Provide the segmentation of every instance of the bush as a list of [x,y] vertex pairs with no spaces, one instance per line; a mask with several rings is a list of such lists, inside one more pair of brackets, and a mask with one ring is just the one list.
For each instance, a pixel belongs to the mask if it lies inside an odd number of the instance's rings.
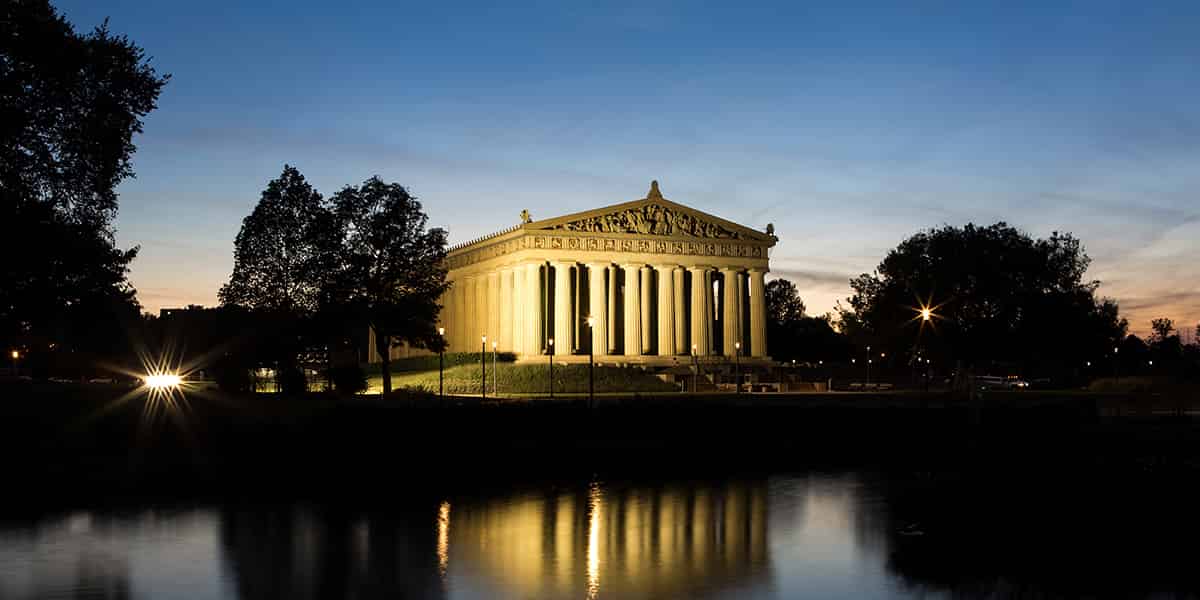
[[231,360],[223,360],[216,363],[212,369],[212,375],[217,385],[222,391],[234,393],[247,393],[254,390],[254,380],[250,369]]
[[290,365],[286,366],[281,366],[276,372],[276,381],[277,389],[284,394],[293,395],[301,395],[307,393],[308,389],[308,382],[303,370],[299,367],[295,365]]
[[328,377],[335,390],[341,393],[348,394],[358,394],[366,391],[368,386],[367,375],[364,369],[360,366],[356,364],[334,367],[329,370]]

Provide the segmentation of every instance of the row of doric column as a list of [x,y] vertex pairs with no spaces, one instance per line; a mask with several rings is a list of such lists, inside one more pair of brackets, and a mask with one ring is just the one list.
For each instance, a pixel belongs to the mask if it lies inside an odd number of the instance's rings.
[[765,286],[763,270],[696,266],[595,263],[551,261],[509,265],[490,272],[456,277],[445,297],[442,318],[451,351],[467,352],[486,347],[524,355],[553,354],[586,354],[591,347],[596,355],[723,355],[766,356]]

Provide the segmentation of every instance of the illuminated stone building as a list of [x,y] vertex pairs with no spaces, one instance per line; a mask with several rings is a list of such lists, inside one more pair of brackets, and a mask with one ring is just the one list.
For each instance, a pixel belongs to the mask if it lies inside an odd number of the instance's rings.
[[764,278],[769,268],[769,250],[777,241],[771,226],[761,232],[666,200],[653,181],[646,198],[579,213],[536,221],[523,211],[518,225],[451,248],[448,258],[450,288],[443,300],[442,322],[451,352],[479,352],[483,335],[501,351],[515,353],[520,361],[552,353],[561,361],[585,360],[590,349],[601,363],[669,364],[693,353],[703,357],[740,355],[750,362],[767,358]]

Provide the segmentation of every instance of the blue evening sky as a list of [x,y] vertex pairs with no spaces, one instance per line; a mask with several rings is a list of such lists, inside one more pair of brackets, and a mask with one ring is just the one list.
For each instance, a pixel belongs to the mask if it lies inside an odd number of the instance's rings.
[[325,194],[375,175],[409,186],[455,243],[514,224],[523,208],[540,219],[643,197],[651,179],[659,179],[665,197],[759,229],[773,222],[781,241],[772,254],[773,275],[795,280],[812,313],[825,312],[849,293],[847,278],[872,269],[888,249],[916,230],[938,225],[1008,221],[1036,235],[1069,230],[1084,240],[1103,294],[1117,298],[1135,331],[1144,332],[1154,316],[1169,316],[1191,329],[1200,314],[1200,2],[972,2],[822,3],[550,2],[477,4],[462,2],[207,2],[58,0],[55,4],[82,30],[110,16],[110,29],[134,38],[172,78],[138,142],[135,178],[122,186],[118,240],[143,246],[131,277],[147,310],[192,303],[211,304],[232,268],[232,241],[267,181],[292,163]]

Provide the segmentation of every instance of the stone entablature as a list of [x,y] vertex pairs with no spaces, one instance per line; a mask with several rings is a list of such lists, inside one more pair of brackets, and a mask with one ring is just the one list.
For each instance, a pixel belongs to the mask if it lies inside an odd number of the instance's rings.
[[465,247],[449,256],[447,262],[449,269],[457,269],[524,250],[572,250],[602,252],[713,257],[766,258],[770,244],[760,242],[756,244],[662,239],[648,239],[636,237],[618,237],[614,236],[596,237],[592,235],[569,235],[577,232],[548,235],[525,232],[519,237],[496,241],[476,247]]

